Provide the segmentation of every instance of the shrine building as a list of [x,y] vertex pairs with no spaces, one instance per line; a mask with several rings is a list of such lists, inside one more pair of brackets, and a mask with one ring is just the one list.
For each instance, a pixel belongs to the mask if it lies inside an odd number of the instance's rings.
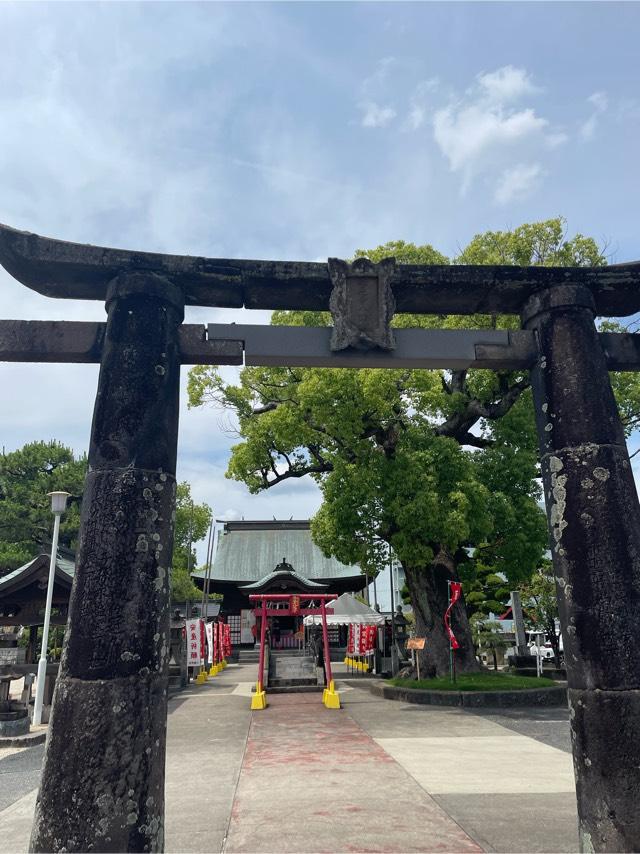
[[[255,619],[249,598],[250,594],[273,593],[300,593],[337,594],[361,591],[366,585],[366,577],[357,565],[346,565],[332,557],[327,558],[312,540],[309,521],[243,521],[225,522],[211,569],[209,592],[223,595],[221,614],[231,625],[231,639],[233,647],[253,647],[255,640]],[[277,648],[296,648],[300,642],[301,618],[283,615],[272,627],[272,641]],[[205,579],[205,570],[191,574],[195,582],[201,589]],[[330,637],[334,644],[339,642],[337,627],[331,627],[336,637]]]

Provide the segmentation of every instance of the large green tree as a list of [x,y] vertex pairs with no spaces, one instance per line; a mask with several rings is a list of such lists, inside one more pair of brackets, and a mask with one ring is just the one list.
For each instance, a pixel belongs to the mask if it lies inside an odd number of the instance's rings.
[[[312,476],[322,489],[323,503],[312,524],[313,537],[325,552],[375,572],[391,548],[404,567],[418,633],[429,638],[421,657],[421,671],[441,675],[448,671],[448,644],[442,620],[447,603],[447,582],[466,575],[467,586],[474,578],[474,562],[503,575],[511,586],[532,574],[546,546],[547,535],[539,500],[536,442],[527,372],[308,369],[296,368],[244,368],[237,385],[225,383],[215,368],[195,367],[189,377],[190,405],[217,404],[236,411],[242,441],[234,447],[226,476],[242,481],[255,493],[289,479]],[[598,265],[606,263],[594,240],[579,235],[568,240],[562,219],[522,226],[510,232],[490,232],[476,236],[452,263]],[[396,327],[469,328],[516,328],[517,318],[492,316],[450,317],[399,315],[393,320]],[[354,253],[377,261],[393,255],[398,263],[449,264],[450,260],[429,245],[419,246],[399,241]],[[465,607],[455,606],[452,624],[461,645],[457,661],[462,671],[477,668]],[[331,317],[321,312],[279,312],[272,314],[273,324],[328,325]]]
[[[47,492],[65,491],[70,493],[67,508],[61,519],[59,545],[75,552],[78,542],[81,503],[88,460],[85,455],[76,457],[71,449],[58,442],[35,441],[27,444],[15,451],[0,455],[0,575],[18,567],[42,552],[49,552],[53,523]],[[172,592],[175,600],[196,599],[201,595],[188,574],[196,567],[195,545],[207,536],[212,517],[209,505],[193,503],[189,483],[181,482],[177,487],[172,582]]]
[[187,482],[182,482],[177,485],[176,500],[176,515],[171,580],[171,589],[172,599],[177,602],[200,599],[200,591],[191,579],[190,573],[197,567],[196,560],[195,544],[205,539],[210,529],[212,518],[212,510],[206,503],[198,504],[193,502],[190,486]]
[[38,554],[49,551],[53,527],[53,519],[47,492],[64,491],[70,493],[67,509],[61,518],[59,542],[64,548],[75,549],[77,542],[81,499],[87,466],[86,456],[76,457],[71,449],[57,442],[36,441],[27,444],[15,451],[0,455],[0,575],[27,562]]

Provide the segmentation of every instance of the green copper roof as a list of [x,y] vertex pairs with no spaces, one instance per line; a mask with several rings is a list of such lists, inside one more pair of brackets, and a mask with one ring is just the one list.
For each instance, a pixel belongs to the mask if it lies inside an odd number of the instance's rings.
[[306,578],[295,571],[290,572],[279,570],[267,574],[257,581],[246,585],[242,585],[240,589],[244,591],[250,591],[261,588],[264,584],[273,583],[275,587],[279,581],[285,583],[290,580],[297,581],[301,586],[313,589],[317,587],[317,591],[326,589],[327,585]]
[[[220,536],[217,551],[211,571],[211,578],[218,581],[234,582],[245,585],[259,581],[274,570],[283,560],[292,565],[294,571],[305,579],[312,581],[329,581],[333,579],[362,578],[360,568],[356,565],[346,565],[333,558],[326,558],[312,540],[308,521],[242,522],[225,522],[225,533]],[[205,572],[192,573],[196,578],[204,578]]]
[[[10,572],[0,578],[0,593],[6,588],[8,588],[19,582],[22,576],[27,581],[32,572],[31,571],[36,569],[36,564],[41,565],[44,560],[48,567],[50,556],[42,553],[24,565]],[[56,561],[56,576],[61,577],[68,576],[70,582],[73,578],[75,573],[75,564],[71,561],[64,558],[58,557]]]

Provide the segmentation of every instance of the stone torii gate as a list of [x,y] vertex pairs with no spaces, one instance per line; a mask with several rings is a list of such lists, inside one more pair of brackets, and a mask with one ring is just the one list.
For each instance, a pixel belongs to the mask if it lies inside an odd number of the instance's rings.
[[[0,226],[0,263],[21,283],[49,297],[104,300],[107,323],[0,321],[0,360],[101,363],[91,436],[76,574],[31,843],[33,851],[157,851],[163,848],[165,746],[169,641],[169,572],[172,551],[180,364],[225,364],[520,369],[531,370],[545,496],[567,664],[581,844],[584,851],[640,851],[640,657],[637,652],[640,617],[640,507],[607,370],[640,370],[639,336],[597,333],[594,316],[625,316],[640,311],[640,263],[594,268],[394,265],[394,260],[316,263],[223,260],[134,252],[62,242]],[[332,310],[334,329],[182,325],[185,304],[236,308]],[[390,330],[393,311],[432,314],[520,314],[521,331]]]

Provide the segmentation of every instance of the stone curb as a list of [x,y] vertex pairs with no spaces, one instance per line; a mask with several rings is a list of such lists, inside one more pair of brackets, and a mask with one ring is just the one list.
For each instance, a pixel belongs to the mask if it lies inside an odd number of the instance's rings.
[[40,732],[30,732],[20,736],[0,737],[0,747],[29,747],[44,743],[46,739],[47,731],[45,730]]
[[388,684],[370,683],[366,687],[374,694],[386,699],[425,705],[462,707],[466,708],[475,707],[551,706],[567,706],[567,686],[556,686],[544,688],[507,691],[433,691],[394,686]]

